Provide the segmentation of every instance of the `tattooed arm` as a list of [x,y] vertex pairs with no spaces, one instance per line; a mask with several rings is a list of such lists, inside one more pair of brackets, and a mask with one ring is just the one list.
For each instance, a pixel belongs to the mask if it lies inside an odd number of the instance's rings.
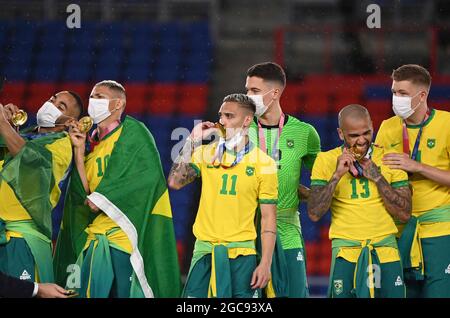
[[337,158],[336,170],[326,186],[311,186],[311,188],[307,202],[308,208],[307,208],[310,219],[315,222],[319,221],[323,215],[325,215],[330,208],[333,196],[337,185],[344,174],[348,172],[353,165],[354,159],[352,155],[344,148],[342,155]]
[[330,208],[334,192],[339,181],[340,177],[334,175],[330,180],[326,186],[311,186],[310,194],[308,200],[308,214],[311,220],[315,222],[319,221],[326,213]]
[[193,131],[187,139],[183,148],[173,164],[169,173],[168,181],[168,185],[171,189],[178,190],[190,183],[194,181],[197,176],[196,170],[190,165],[193,152],[196,148],[202,144],[202,140],[211,134],[216,128],[214,128],[214,124],[210,122],[202,122],[194,127]]
[[378,191],[381,196],[387,211],[391,214],[391,216],[400,221],[406,223],[409,219],[411,215],[412,207],[411,190],[407,187],[401,187],[397,189],[393,188],[381,174],[379,171],[378,167],[372,160],[367,160],[361,163],[363,169],[363,173],[366,178],[372,181],[376,184]]
[[174,162],[169,173],[168,181],[168,185],[171,189],[178,190],[190,183],[194,181],[197,176],[196,170],[190,165],[192,153],[194,152],[195,148],[201,145],[201,141],[196,141],[188,137],[184,146],[182,150]]

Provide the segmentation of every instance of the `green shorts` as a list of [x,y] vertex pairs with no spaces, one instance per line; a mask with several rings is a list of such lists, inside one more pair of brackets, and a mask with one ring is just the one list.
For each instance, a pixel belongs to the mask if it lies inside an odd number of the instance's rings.
[[407,298],[417,298],[421,297],[426,298],[450,298],[450,235],[421,239],[424,264],[425,279],[422,281],[406,281],[407,293]]
[[[100,279],[95,282],[107,284],[107,286],[103,286],[101,287],[110,291],[109,298],[130,298],[131,278],[133,271],[130,259],[130,254],[124,252],[110,246],[111,261],[114,274],[114,278],[111,283],[107,280]],[[86,297],[87,288],[88,288],[90,280],[90,268],[92,257],[93,246],[94,242],[91,242],[90,247],[84,252],[85,254],[81,270],[81,287],[79,293],[81,297]]]
[[[247,256],[239,256],[234,259],[230,259],[231,280],[232,298],[253,298],[261,296],[261,291],[252,289],[250,285],[252,276],[256,266],[256,255],[249,255]],[[189,274],[183,294],[183,297],[190,298],[208,298],[208,291],[211,275],[211,253],[199,259]]]
[[288,223],[277,221],[277,229],[279,233],[279,238],[283,247],[283,250],[287,267],[289,284],[288,293],[288,298],[305,298],[309,296],[309,292],[307,283],[306,268],[306,258],[301,230],[296,226]]
[[[405,298],[405,285],[403,282],[403,278],[402,267],[400,261],[394,262],[384,263],[380,265],[381,276],[378,282],[376,281],[374,285],[375,287],[375,298]],[[335,264],[333,275],[331,282],[332,286],[331,285],[332,298],[352,298],[356,297],[354,289],[354,273],[356,264],[348,261],[341,257],[337,257]]]
[[16,238],[12,237],[8,243],[4,245],[0,245],[0,271],[10,276],[18,278],[22,280],[37,281],[35,276],[36,270],[34,258],[29,247],[26,242],[23,238]]
[[309,292],[307,284],[306,274],[306,270],[305,253],[303,248],[295,248],[293,249],[287,249],[283,250],[285,257],[288,270],[289,280],[289,298],[305,298],[309,296]]

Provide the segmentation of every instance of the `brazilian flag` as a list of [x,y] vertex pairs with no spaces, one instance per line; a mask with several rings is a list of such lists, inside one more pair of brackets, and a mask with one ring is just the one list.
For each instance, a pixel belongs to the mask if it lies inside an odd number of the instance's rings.
[[57,245],[55,257],[55,274],[57,283],[64,287],[68,276],[67,267],[75,263],[85,244],[87,237],[85,230],[96,216],[83,202],[88,198],[116,223],[125,232],[131,243],[133,249],[130,259],[140,289],[130,291],[131,297],[179,297],[181,292],[181,281],[171,209],[166,181],[154,139],[143,123],[128,116],[124,120],[121,134],[115,145],[104,175],[96,190],[87,197],[76,168],[72,171],[66,196],[63,219]]
[[21,135],[26,141],[25,145],[17,155],[11,156],[7,151],[6,145],[3,139],[0,139],[0,161],[4,160],[3,168],[0,172],[0,176],[13,190],[17,198],[32,218],[41,233],[51,239],[52,235],[52,225],[51,212],[56,204],[51,202],[52,191],[56,191],[59,199],[60,190],[55,187],[56,183],[53,171],[53,165],[52,152],[45,147],[63,138],[67,138],[67,140],[59,145],[66,148],[63,151],[71,153],[72,149],[68,135],[65,131],[59,133],[37,134],[25,134]]

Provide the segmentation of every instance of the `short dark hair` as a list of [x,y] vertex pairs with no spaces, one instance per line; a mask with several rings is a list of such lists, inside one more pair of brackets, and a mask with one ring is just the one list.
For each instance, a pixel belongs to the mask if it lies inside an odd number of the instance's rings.
[[369,118],[367,119],[371,120],[370,114],[367,109],[363,106],[358,104],[351,104],[342,108],[338,115],[338,117],[339,127],[342,128],[342,126],[344,118],[351,117],[354,119],[364,119]]
[[235,102],[239,104],[242,107],[254,114],[256,110],[256,106],[253,100],[248,96],[244,94],[230,94],[226,96],[225,96],[223,100],[224,104],[226,102]]
[[103,86],[107,87],[112,90],[120,94],[123,94],[126,98],[126,92],[124,86],[116,81],[112,80],[104,80],[100,82],[99,81],[96,85],[95,83],[95,87],[98,86]]
[[406,81],[404,80],[410,81],[414,84],[420,84],[425,86],[429,89],[431,85],[431,77],[429,72],[423,67],[419,65],[415,64],[407,64],[401,66],[393,71],[391,78],[396,81]]
[[84,109],[82,100],[80,96],[76,93],[72,91],[67,91],[75,100],[75,104],[77,109],[79,110],[79,114],[77,119],[79,119],[84,113]]
[[286,85],[286,76],[283,68],[279,65],[273,62],[265,62],[254,65],[247,70],[247,77],[253,77],[253,76],[261,78],[268,81],[274,81],[280,83],[284,88]]

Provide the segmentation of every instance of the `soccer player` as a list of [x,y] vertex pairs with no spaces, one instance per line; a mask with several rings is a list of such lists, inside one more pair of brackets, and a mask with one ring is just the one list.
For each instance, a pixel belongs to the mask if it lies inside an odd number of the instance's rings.
[[344,144],[332,150],[319,153],[314,164],[311,179],[311,192],[308,201],[308,214],[313,221],[317,221],[331,208],[332,215],[329,236],[332,241],[332,262],[330,276],[329,296],[335,298],[356,297],[360,298],[389,297],[405,297],[402,268],[395,235],[397,231],[394,220],[405,222],[411,217],[411,194],[406,173],[400,170],[393,170],[382,164],[383,149],[372,144],[373,132],[372,123],[367,109],[362,106],[352,104],[343,108],[339,114],[339,136]]
[[82,111],[82,102],[78,95],[72,92],[63,91],[56,94],[43,104],[37,113],[37,127],[32,127],[19,133],[12,125],[13,116],[19,112],[17,105],[9,104],[5,106],[0,104],[0,271],[8,275],[25,280],[33,281],[41,283],[49,283],[54,281],[51,237],[52,239],[52,212],[58,202],[61,192],[60,187],[68,172],[72,158],[72,148],[69,136],[64,130],[66,122],[78,118]]
[[427,103],[431,82],[430,73],[420,65],[403,65],[392,72],[393,111],[397,115],[382,122],[375,142],[394,153],[386,155],[383,159],[383,163],[394,169],[401,169],[408,172],[413,191],[412,202],[412,212],[413,216],[410,221],[404,228],[399,241],[399,247],[401,251],[405,275],[408,297],[450,297],[450,139],[450,112],[430,108]]
[[[88,112],[96,126],[89,138],[89,146],[86,153],[86,134],[79,131],[76,123],[71,123],[70,137],[74,147],[74,158],[76,169],[73,169],[65,203],[63,219],[55,256],[57,279],[61,285],[77,290],[81,297],[95,298],[162,297],[178,297],[181,290],[181,286],[169,196],[158,152],[152,136],[142,123],[128,116],[122,122],[121,117],[126,104],[126,96],[124,86],[114,81],[102,81],[95,85],[90,96]],[[70,264],[74,270],[67,278],[66,270]],[[81,277],[76,275],[81,272]]]
[[[200,123],[194,128],[179,156],[174,162],[168,180],[170,187],[178,190],[198,177],[202,179],[202,190],[199,207],[193,229],[196,240],[190,268],[184,292],[184,297],[217,297],[221,298],[237,297],[241,298],[259,297],[260,293],[259,289],[265,287],[270,277],[270,269],[276,234],[277,176],[275,162],[261,151],[249,140],[247,133],[255,111],[255,105],[249,97],[243,94],[232,94],[225,97],[219,111],[220,122],[226,130],[225,134],[219,141],[202,146],[202,141],[218,129],[210,122]],[[255,245],[256,231],[254,220],[258,204],[261,209],[262,258],[257,266]]]
[[[268,62],[251,66],[247,71],[246,86],[247,93],[256,103],[256,116],[250,128],[249,136],[252,142],[276,161],[278,166],[278,180],[277,229],[279,239],[274,254],[280,258],[275,257],[274,261],[280,262],[277,267],[286,267],[288,286],[276,283],[283,280],[277,277],[277,271],[272,271],[273,279],[266,292],[268,297],[307,297],[309,293],[307,283],[305,263],[305,249],[302,236],[298,208],[300,200],[305,200],[309,189],[299,184],[302,166],[311,170],[317,154],[320,150],[320,139],[315,129],[309,124],[303,122],[291,115],[283,113],[280,103],[280,99],[286,84],[286,77],[282,68],[274,63]],[[278,244],[281,239],[281,246]]]

